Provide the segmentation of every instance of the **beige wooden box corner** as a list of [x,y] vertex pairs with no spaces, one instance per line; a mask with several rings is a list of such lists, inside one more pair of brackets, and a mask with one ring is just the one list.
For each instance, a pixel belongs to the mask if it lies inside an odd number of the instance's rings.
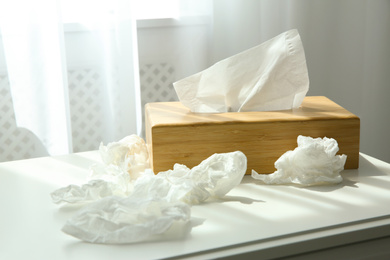
[[248,162],[247,175],[253,169],[260,173],[271,173],[275,171],[274,163],[282,154],[297,147],[297,135],[316,137],[327,137],[336,139],[340,149],[338,154],[347,154],[345,169],[358,168],[359,160],[360,118],[323,96],[311,96],[305,98],[300,108],[291,110],[264,112],[238,112],[213,114],[201,113],[193,113],[179,102],[166,102],[148,103],[145,107],[145,129],[146,139],[150,155],[150,161],[151,167],[155,173],[171,169],[175,163],[184,164],[191,168],[197,165],[203,160],[215,153],[230,152],[240,150],[247,156]]

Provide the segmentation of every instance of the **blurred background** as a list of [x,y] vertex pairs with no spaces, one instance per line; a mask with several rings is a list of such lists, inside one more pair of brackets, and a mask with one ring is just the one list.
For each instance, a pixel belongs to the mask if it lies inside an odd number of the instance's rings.
[[361,134],[360,151],[390,163],[390,122],[389,118],[390,108],[390,0],[367,1],[359,0],[293,0],[289,1],[247,0],[159,0],[128,1],[124,0],[39,0],[35,1],[17,0],[0,4],[0,128],[0,161],[14,160],[98,149],[100,142],[106,143],[118,140],[129,134],[144,136],[143,107],[147,102],[172,101],[178,100],[171,83],[207,68],[218,61],[257,45],[285,31],[295,28],[299,31],[305,51],[310,81],[310,89],[307,95],[317,95],[326,96],[361,118]]

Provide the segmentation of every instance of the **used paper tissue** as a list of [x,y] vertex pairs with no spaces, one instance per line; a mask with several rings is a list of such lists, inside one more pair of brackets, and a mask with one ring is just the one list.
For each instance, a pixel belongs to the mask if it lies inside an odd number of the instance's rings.
[[241,182],[247,168],[247,158],[241,151],[212,155],[197,166],[190,169],[184,165],[176,164],[172,170],[155,174],[148,169],[143,168],[148,158],[145,153],[146,146],[142,139],[136,136],[132,136],[117,143],[111,143],[106,146],[101,145],[100,152],[106,166],[94,166],[92,172],[95,179],[81,186],[73,185],[54,191],[51,195],[54,203],[77,203],[88,204],[67,221],[62,230],[66,233],[85,241],[95,243],[130,243],[157,238],[163,235],[175,225],[187,230],[191,219],[191,205],[200,203],[210,198],[220,198]]
[[259,174],[254,170],[252,170],[252,177],[266,184],[294,184],[304,186],[308,186],[334,184],[340,183],[342,180],[340,173],[344,168],[347,156],[343,154],[341,155],[335,155],[339,150],[337,141],[332,138],[313,138],[299,135],[297,139],[298,147],[292,151],[288,151],[281,156],[275,163],[275,167],[277,170],[271,174]]
[[149,167],[148,158],[148,153],[147,148],[143,139],[138,136],[133,134],[134,135],[127,136],[119,141],[110,143],[106,146],[100,144],[99,150],[101,158],[106,165],[114,165],[125,171],[129,173],[132,178],[137,178],[139,174]]
[[241,182],[246,170],[246,157],[241,151],[213,155],[194,168],[190,169],[183,165],[176,164],[174,169],[166,172],[162,172],[155,175],[151,173],[143,175],[135,181],[133,192],[127,197],[110,196],[93,203],[84,208],[73,217],[67,221],[62,230],[68,234],[88,242],[99,243],[131,243],[151,239],[164,233],[177,221],[189,221],[191,216],[190,206],[202,202],[211,197],[220,198]]
[[67,221],[61,231],[87,242],[109,244],[121,244],[138,242],[150,239],[165,232],[177,221],[189,221],[191,214],[190,205],[177,201],[173,202],[169,202],[162,200],[155,200],[148,198],[139,199],[114,197],[107,197],[81,209],[78,213]]
[[186,166],[181,164],[175,164],[172,170],[158,173],[156,176],[150,175],[140,178],[135,182],[133,196],[140,197],[150,197],[159,198],[168,201],[181,201],[190,204],[198,204],[210,198],[220,198],[240,183],[247,169],[247,158],[242,152],[238,151],[230,153],[214,154],[200,163],[200,164],[190,169]]
[[92,202],[113,195],[123,197],[129,195],[132,190],[132,182],[136,179],[149,167],[148,160],[148,154],[146,145],[143,139],[136,135],[130,135],[117,142],[112,142],[105,146],[101,143],[99,149],[100,156],[104,164],[99,164],[91,165],[90,170],[89,182],[81,186],[75,185],[71,185],[58,189],[50,194],[54,203],[77,203],[82,204]]
[[309,80],[304,51],[298,31],[294,29],[285,32],[257,46],[221,61],[203,71],[174,83],[174,87],[181,103],[189,108],[192,112],[207,113],[286,110],[299,107],[303,100],[309,88]]

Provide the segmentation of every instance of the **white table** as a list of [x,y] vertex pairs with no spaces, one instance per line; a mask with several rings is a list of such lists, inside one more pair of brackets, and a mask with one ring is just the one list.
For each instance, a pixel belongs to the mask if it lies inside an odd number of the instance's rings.
[[[117,259],[140,259],[175,258],[206,259],[238,255],[253,256],[257,259],[288,256],[320,249],[334,248],[321,253],[307,254],[327,256],[333,252],[347,254],[390,254],[389,244],[390,230],[390,165],[364,154],[360,154],[360,168],[356,170],[345,170],[342,174],[344,180],[340,185],[308,188],[299,188],[291,186],[273,186],[259,185],[247,175],[241,184],[230,192],[223,201],[210,202],[192,207],[192,217],[205,219],[204,223],[193,228],[189,234],[183,237],[166,241],[158,241],[124,245],[104,245],[84,243],[59,231],[64,223],[76,211],[71,207],[60,207],[52,203],[49,195],[53,190],[71,184],[81,184],[85,182],[89,166],[100,161],[97,151],[62,156],[49,157],[9,162],[0,164],[0,259]],[[366,241],[355,246],[347,244]]]

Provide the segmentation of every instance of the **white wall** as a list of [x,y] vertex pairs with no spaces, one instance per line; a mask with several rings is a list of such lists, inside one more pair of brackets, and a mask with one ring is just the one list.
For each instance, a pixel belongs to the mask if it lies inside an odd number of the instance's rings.
[[172,19],[157,21],[138,21],[138,47],[140,63],[155,62],[160,62],[167,61],[175,64],[176,70],[176,76],[175,81],[207,68],[210,64],[209,56],[210,48],[210,24],[211,22],[209,17],[192,17],[194,18],[182,19],[179,21]]

